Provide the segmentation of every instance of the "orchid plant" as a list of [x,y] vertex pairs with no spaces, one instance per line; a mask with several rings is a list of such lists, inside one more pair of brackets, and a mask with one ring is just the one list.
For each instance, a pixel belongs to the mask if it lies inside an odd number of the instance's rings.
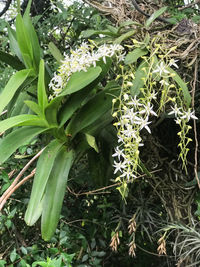
[[[118,143],[112,155],[113,159],[114,173],[122,185],[118,189],[124,198],[127,192],[127,182],[133,181],[138,175],[138,169],[144,169],[140,157],[140,150],[143,145],[142,132],[150,134],[153,121],[163,113],[174,116],[176,122],[180,127],[180,144],[180,157],[186,169],[187,144],[192,140],[186,136],[191,127],[187,124],[190,119],[197,119],[190,106],[191,98],[187,86],[174,69],[178,67],[175,60],[169,57],[171,50],[164,54],[162,50],[155,40],[151,44],[147,35],[146,42],[140,43],[133,38],[133,45],[127,46],[132,49],[125,57],[124,49],[119,43],[111,44],[105,44],[98,46],[93,42],[83,42],[80,46],[66,54],[59,61],[60,65],[54,75],[48,72],[48,66],[43,59],[37,36],[29,16],[31,0],[23,17],[19,12],[16,21],[16,32],[9,27],[10,47],[18,58],[6,55],[8,59],[13,58],[12,62],[18,71],[13,75],[0,95],[0,114],[7,109],[7,118],[0,120],[0,132],[4,134],[0,144],[0,164],[4,163],[19,147],[27,143],[40,134],[51,136],[51,141],[47,143],[38,161],[29,203],[25,216],[25,220],[28,225],[32,225],[41,217],[42,236],[46,241],[51,238],[57,226],[59,219],[66,188],[69,171],[76,160],[91,147],[98,151],[95,137],[96,133],[113,121],[117,133]],[[118,67],[114,78],[102,83],[113,63]],[[125,40],[117,38],[117,42]],[[10,131],[14,127],[18,128]]]
[[[174,48],[167,52],[163,56],[163,51],[159,45],[155,43],[147,44],[144,48],[144,43],[140,44],[137,40],[133,40],[133,44],[134,49],[125,56],[125,64],[121,66],[121,74],[116,78],[122,80],[122,85],[120,95],[113,100],[113,117],[115,120],[114,125],[117,129],[118,143],[115,149],[115,153],[112,155],[114,159],[114,171],[117,175],[116,181],[121,181],[121,185],[118,189],[124,198],[127,193],[127,182],[133,181],[137,178],[139,173],[138,168],[141,169],[143,164],[140,159],[140,150],[144,145],[142,137],[145,130],[147,134],[151,134],[151,130],[152,120],[154,120],[162,114],[169,117],[174,117],[175,122],[180,126],[180,131],[177,133],[180,141],[179,144],[180,151],[179,158],[181,159],[183,168],[187,171],[187,154],[189,150],[188,145],[192,140],[187,134],[192,127],[188,124],[191,119],[196,120],[197,118],[190,106],[191,102],[191,97],[188,90],[187,85],[180,77],[173,68],[178,68],[177,61],[170,57],[170,53]],[[137,61],[140,57],[141,62],[138,68]]]
[[[69,172],[76,159],[85,153],[91,147],[98,150],[94,135],[112,121],[111,111],[113,98],[119,94],[120,88],[116,82],[108,81],[104,87],[101,83],[111,66],[113,57],[117,61],[121,60],[123,47],[119,45],[105,45],[98,47],[88,43],[83,43],[75,50],[71,50],[69,54],[64,57],[57,72],[51,78],[47,71],[47,66],[42,58],[38,40],[29,15],[31,0],[30,0],[24,16],[18,13],[16,23],[16,32],[9,27],[10,44],[18,58],[17,60],[19,71],[12,76],[1,94],[0,101],[0,113],[7,111],[7,118],[0,120],[0,131],[3,135],[0,145],[0,164],[4,163],[19,147],[30,142],[35,137],[41,134],[51,136],[51,141],[47,144],[38,160],[30,199],[25,216],[25,220],[28,225],[33,225],[41,216],[41,224],[42,236],[44,240],[50,240],[58,224],[63,201]],[[19,109],[19,105],[26,108]],[[7,54],[7,58],[13,57]],[[18,128],[10,131],[14,127]]]

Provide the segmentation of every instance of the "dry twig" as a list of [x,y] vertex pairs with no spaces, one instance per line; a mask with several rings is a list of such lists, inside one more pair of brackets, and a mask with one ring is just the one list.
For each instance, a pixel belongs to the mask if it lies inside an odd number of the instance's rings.
[[[194,171],[195,177],[199,188],[200,190],[200,182],[198,176],[197,170],[198,166],[198,142],[197,133],[196,120],[193,120],[194,132],[195,141],[195,145],[194,162],[195,160],[194,165]],[[198,79],[197,74],[198,76],[198,60],[196,60],[195,65],[194,77],[192,93],[192,107],[194,110],[195,98],[195,93],[196,87],[196,83]],[[196,53],[197,55],[197,51],[196,49]]]
[[44,148],[38,152],[25,166],[20,172],[14,180],[12,184],[10,186],[3,194],[0,198],[0,212],[1,210],[5,204],[7,200],[13,193],[18,188],[26,181],[30,178],[34,176],[35,172],[35,169],[27,176],[20,182],[18,184],[18,182],[24,173],[29,167],[41,154],[45,148]]

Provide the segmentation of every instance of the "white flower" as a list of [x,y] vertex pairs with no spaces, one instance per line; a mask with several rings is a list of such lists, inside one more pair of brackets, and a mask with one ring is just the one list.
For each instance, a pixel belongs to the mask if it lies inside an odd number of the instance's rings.
[[159,93],[155,92],[155,91],[154,89],[151,93],[150,98],[151,101],[152,99],[155,100],[157,99],[157,94]]
[[195,119],[193,120],[199,119],[194,115],[194,111],[192,111],[189,109],[188,111],[184,111],[183,115],[179,118],[182,119],[186,119],[187,121],[187,122],[191,119]]
[[171,107],[172,111],[167,114],[170,115],[174,114],[176,118],[177,117],[182,116],[183,115],[183,111],[182,113],[181,108],[178,108],[176,104],[174,107]]
[[157,68],[153,71],[153,73],[157,73],[158,72],[161,77],[163,74],[169,74],[170,72],[166,69],[166,65],[165,67],[163,60],[160,64],[161,65],[157,64]]
[[118,171],[122,172],[122,170],[126,168],[126,162],[125,161],[123,162],[119,161],[121,162],[117,162],[115,160],[113,165],[115,168],[114,174],[118,172]]
[[139,114],[147,114],[147,116],[151,115],[156,116],[158,115],[153,111],[153,105],[149,104],[151,103],[149,101],[148,103],[145,107],[144,105],[144,109],[140,111],[139,110]]
[[135,122],[135,121],[139,121],[141,119],[137,116],[137,112],[134,112],[133,108],[129,109],[127,109],[125,115],[122,116],[122,119],[126,119],[132,124],[136,123]]
[[126,127],[128,128],[126,130],[122,130],[121,133],[123,135],[126,137],[131,138],[136,138],[135,131],[132,126],[133,125],[128,124]]
[[124,143],[124,139],[122,134],[122,136],[120,135],[116,136],[118,137],[118,143]]
[[123,96],[123,97],[126,102],[129,98],[129,95],[125,93]]
[[131,101],[126,104],[131,105],[132,105],[136,107],[142,106],[142,103],[141,105],[139,98],[138,100],[136,96],[135,95],[133,99],[131,96]]
[[124,158],[125,156],[124,152],[123,154],[123,148],[121,151],[118,146],[115,148],[115,153],[111,156],[114,157],[118,157],[118,159],[119,161],[121,157]]
[[151,122],[148,121],[148,116],[144,119],[141,118],[139,122],[134,122],[140,125],[140,129],[141,131],[144,127],[150,134],[151,132],[151,131],[149,127],[148,126]]
[[181,125],[181,119],[177,118],[175,121],[176,124]]
[[107,45],[105,44],[101,46],[96,50],[94,50],[88,44],[83,42],[79,48],[70,51],[70,55],[64,55],[65,57],[63,61],[62,59],[62,65],[59,67],[57,75],[56,73],[50,82],[49,87],[54,91],[54,95],[58,95],[66,85],[69,79],[73,73],[80,71],[84,71],[86,72],[89,67],[92,66],[96,67],[96,62],[100,60],[102,58],[105,64],[106,62],[106,57],[112,57],[115,53],[116,55],[122,53],[123,47],[120,45]]
[[122,177],[126,177],[129,182],[130,178],[136,178],[136,177],[133,173],[131,169],[132,168],[127,168],[129,169],[124,170],[122,175],[119,176]]
[[165,80],[163,79],[159,82],[163,87],[164,85],[169,86],[169,83]]
[[177,68],[178,69],[179,68],[177,64],[175,63],[179,61],[178,60],[170,59],[169,66],[173,66]]

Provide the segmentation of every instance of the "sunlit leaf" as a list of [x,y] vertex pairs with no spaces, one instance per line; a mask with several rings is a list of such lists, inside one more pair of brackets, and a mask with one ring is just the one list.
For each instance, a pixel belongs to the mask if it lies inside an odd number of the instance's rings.
[[32,225],[36,222],[40,215],[42,211],[42,200],[46,186],[49,176],[54,165],[54,162],[57,155],[63,144],[57,141],[58,140],[53,140],[45,149],[41,155],[38,161],[36,169],[36,173],[34,179],[31,195],[27,210],[25,216],[25,220],[28,225]]
[[16,130],[12,132],[5,137],[0,140],[0,152],[1,150],[0,157],[0,164],[1,164],[7,160],[19,147],[26,144],[31,141],[34,137],[43,132],[46,131],[46,128],[36,127],[37,126],[32,126],[30,127],[23,127]]
[[55,231],[59,220],[63,201],[66,190],[66,185],[68,178],[69,172],[74,160],[75,154],[73,150],[68,150],[64,145],[57,155],[48,181],[44,197],[42,216],[41,222],[42,238],[47,241],[51,238]]
[[163,7],[153,13],[147,20],[145,24],[145,28],[146,27],[148,28],[152,23],[154,21],[166,11],[168,7]]

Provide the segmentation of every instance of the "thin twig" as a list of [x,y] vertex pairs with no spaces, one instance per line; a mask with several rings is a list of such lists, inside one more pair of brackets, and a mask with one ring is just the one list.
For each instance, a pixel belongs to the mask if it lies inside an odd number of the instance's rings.
[[[81,196],[82,195],[89,195],[94,194],[100,191],[106,190],[110,188],[118,186],[122,184],[122,182],[117,182],[117,183],[107,186],[94,190],[80,193],[76,193],[68,187],[67,188],[69,192],[77,197]],[[150,172],[151,174],[161,171],[161,169],[160,169]],[[138,179],[146,176],[146,174],[144,174],[139,176],[135,179]],[[131,183],[133,181],[127,181],[127,183]],[[110,193],[108,192],[102,192],[105,193]]]
[[153,255],[159,257],[176,258],[174,257],[176,256],[170,255],[172,256],[168,255],[162,255],[155,253],[149,251],[141,247],[137,244],[136,243],[136,247],[137,247],[141,250],[151,255]]
[[10,191],[14,188],[24,173],[29,167],[32,163],[34,161],[39,157],[45,148],[44,148],[38,152],[25,166],[20,172],[14,180],[12,184],[10,186],[3,194],[0,198],[0,206],[1,204],[4,200],[6,198],[7,200],[7,195],[10,195]]
[[5,196],[1,202],[0,203],[0,211],[1,211],[9,197],[24,183],[29,179],[35,175],[36,167],[31,173],[24,178],[11,189],[9,191]]
[[195,2],[189,4],[182,7],[178,8],[179,11],[181,11],[188,8],[192,7],[192,6],[197,4],[200,3],[200,0],[196,0]]
[[[195,160],[194,167],[194,171],[195,177],[199,188],[200,190],[200,180],[199,182],[197,167],[198,169],[198,142],[197,133],[196,120],[193,120],[194,132],[195,141],[195,145],[194,160]],[[195,100],[195,96],[196,84],[198,77],[197,78],[198,72],[198,60],[196,60],[195,64],[194,77],[192,93],[192,108],[194,109]],[[196,53],[197,55],[197,51],[196,49]]]
[[6,113],[7,113],[8,110],[4,110],[0,115],[1,116]]

